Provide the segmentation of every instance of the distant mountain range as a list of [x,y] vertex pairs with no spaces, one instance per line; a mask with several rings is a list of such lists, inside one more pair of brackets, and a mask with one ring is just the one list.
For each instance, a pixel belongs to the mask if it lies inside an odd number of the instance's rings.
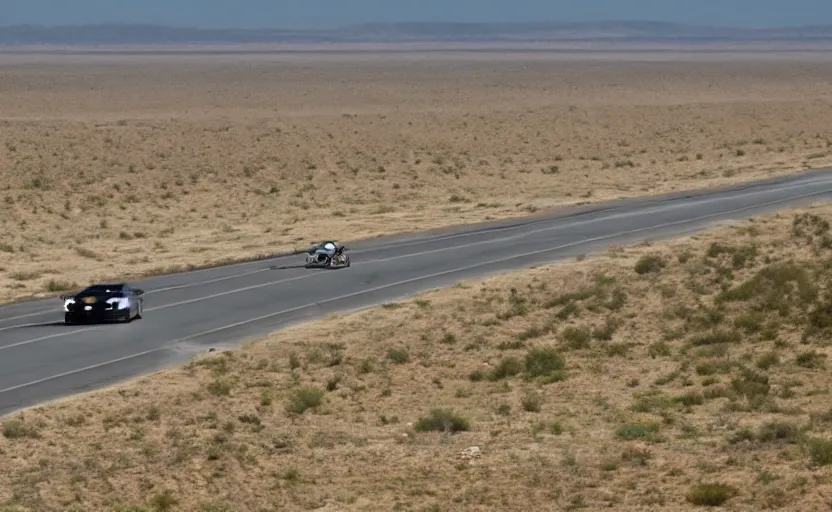
[[242,29],[207,29],[141,24],[111,24],[72,26],[34,26],[30,25],[0,26],[0,45],[119,45],[142,44],[222,44],[311,43],[447,42],[474,43],[499,42],[579,42],[583,41],[696,43],[701,42],[832,42],[832,25],[828,25],[759,29],[701,26],[645,21],[624,22],[592,22],[570,23],[547,22],[527,23],[444,23],[422,22],[392,23],[367,23],[326,30]]

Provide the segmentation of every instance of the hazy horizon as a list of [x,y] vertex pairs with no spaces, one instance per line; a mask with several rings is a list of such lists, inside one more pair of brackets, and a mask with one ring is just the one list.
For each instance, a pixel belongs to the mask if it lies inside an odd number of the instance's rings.
[[631,0],[625,3],[620,0],[584,0],[580,5],[558,0],[518,0],[508,3],[504,0],[424,0],[418,4],[377,0],[356,0],[346,3],[329,0],[239,0],[233,3],[226,0],[146,0],[140,3],[122,0],[7,0],[8,4],[0,12],[0,26],[21,25],[38,25],[49,26],[124,23],[129,24],[150,24],[199,28],[227,29],[231,28],[258,29],[325,29],[354,24],[380,22],[527,22],[542,21],[561,22],[648,21],[744,28],[769,28],[832,24],[832,3],[827,0],[793,0],[787,3],[777,0],[729,0],[696,4],[687,0]]

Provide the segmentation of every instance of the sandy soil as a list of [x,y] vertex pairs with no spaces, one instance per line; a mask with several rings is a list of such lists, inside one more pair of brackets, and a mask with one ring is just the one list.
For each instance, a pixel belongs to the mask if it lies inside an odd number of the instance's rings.
[[97,281],[189,268],[296,248],[327,236],[347,240],[381,234],[523,215],[554,206],[728,183],[826,165],[832,162],[829,116],[832,111],[832,70],[823,56],[727,56],[646,54],[608,55],[521,53],[426,54],[394,54],[148,57],[0,55],[0,230],[0,302],[58,292]]
[[94,393],[4,417],[0,439],[0,511],[82,511],[443,510],[695,510],[709,504],[737,510],[817,510],[828,507],[832,461],[828,372],[832,230],[832,206],[786,213],[651,246],[619,247],[591,258],[469,282],[393,304],[294,327],[230,352],[205,355],[189,365]]

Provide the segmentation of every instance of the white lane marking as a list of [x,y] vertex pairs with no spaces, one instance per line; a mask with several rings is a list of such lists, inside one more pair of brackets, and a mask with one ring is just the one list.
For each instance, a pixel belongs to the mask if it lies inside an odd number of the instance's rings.
[[[388,284],[288,309],[206,331],[176,340],[171,345],[231,328],[326,303],[344,299],[400,285],[450,274],[479,267],[508,261],[526,256],[535,255],[629,234],[678,225],[691,223],[706,219],[805,198],[826,194],[828,191],[822,191],[731,210],[697,217],[690,219],[655,225],[582,240],[554,247],[480,263]],[[173,348],[169,346],[154,349],[78,369],[0,390],[1,394],[67,376],[83,372],[135,358],[152,353]]]
[[67,376],[95,369],[105,366],[132,359],[156,352],[169,349],[167,347],[163,347],[161,348],[153,349],[120,358],[107,361],[93,365],[44,378],[10,387],[5,389],[0,390],[0,393],[5,393],[28,387]]
[[[497,238],[425,251],[386,258],[356,262],[353,266],[370,264],[448,251],[461,249],[474,246],[504,242],[510,240],[524,237],[547,231],[559,230],[594,222],[631,215],[631,213],[606,216],[605,218],[584,221],[534,230],[507,237]],[[292,278],[277,280],[218,293],[146,309],[147,312],[162,310],[172,307],[200,302],[206,300],[283,283],[314,277],[321,274],[316,273],[299,276]]]
[[[665,203],[650,207],[649,203],[643,208],[629,212],[602,216],[590,221],[580,221],[567,225],[578,225],[585,222],[595,222],[621,216],[642,214],[647,212],[664,209],[678,207],[677,201],[690,200],[684,206],[708,202],[732,200],[738,197],[769,192],[784,191],[816,184],[828,184],[832,179],[822,177],[783,187],[766,188],[770,185],[762,184],[763,190],[754,190],[754,186],[736,191],[729,190],[718,192],[711,192],[704,195],[691,198],[683,197],[672,199],[657,198],[654,202]],[[483,225],[482,230],[464,233],[446,235],[433,238],[428,238],[384,245],[353,252],[358,253],[405,247],[491,233],[523,228],[540,224],[553,222],[570,218],[570,216],[542,219],[537,221],[523,222],[523,217],[513,219],[522,224],[501,227],[489,228]],[[737,192],[729,198],[721,197],[714,197],[721,193],[730,193]],[[618,210],[629,205],[622,205],[611,209]],[[597,203],[594,205],[603,208],[603,203]],[[585,215],[599,212],[588,211]],[[457,226],[463,228],[467,226]]]
[[11,317],[7,317],[0,319],[0,323],[8,321],[31,317],[41,316],[51,314],[53,314],[57,311],[54,309],[37,312],[21,315]]
[[227,280],[243,277],[270,270],[269,268],[265,268],[231,275],[219,278],[180,285],[173,286],[146,291],[145,295],[162,292],[187,288],[224,281]]
[[101,328],[97,326],[67,332],[63,332],[23,341],[7,345],[0,346],[0,351],[41,341],[42,341],[59,337],[68,336],[92,330],[97,330]]
[[[146,291],[144,295],[149,295],[155,293],[192,287],[202,285],[238,278],[270,270],[269,268],[265,268],[215,279],[164,288]],[[1,322],[29,317],[55,314],[57,310],[50,310],[41,312],[0,319]],[[40,323],[27,324],[17,325],[0,328],[0,331],[26,327],[32,327],[40,325]],[[161,308],[153,308],[156,309],[163,309]],[[145,311],[152,311],[152,309]]]
[[[14,325],[0,328],[0,332],[1,331],[24,328],[41,326],[45,326],[43,322],[35,322],[37,323],[22,324]],[[50,314],[55,314],[57,311],[51,311]]]
[[[187,288],[233,279],[271,270],[270,268],[264,268],[235,274],[219,278],[208,280],[156,289],[146,291],[145,295],[162,292]],[[57,311],[54,310],[45,311],[14,316],[10,317],[0,318],[0,323],[29,317],[53,314]],[[21,325],[8,327],[6,329],[31,326],[36,324]],[[206,270],[217,270],[215,269],[200,269],[202,270],[191,271],[187,274],[192,274]],[[4,330],[2,327],[0,331]]]
[[273,281],[227,291],[205,296],[164,305],[145,309],[142,311],[151,312],[181,305],[194,303],[241,292],[294,281],[310,278],[320,274],[307,274],[301,276]]
[[54,310],[48,310],[44,311],[26,314],[10,317],[0,318],[0,322],[5,322],[7,321],[37,316],[54,313]]
[[[412,253],[358,262],[355,264],[363,264],[384,262],[424,255],[461,249],[494,243],[520,239],[546,232],[563,230],[585,225],[608,221],[612,219],[625,217],[642,216],[649,214],[654,211],[693,206],[690,204],[680,205],[660,206],[648,209],[609,215],[596,218],[532,230],[514,235],[447,247]],[[700,202],[718,201],[720,199],[707,198]],[[729,210],[714,215],[733,213],[737,210]],[[753,207],[764,206],[771,203],[763,203]],[[804,185],[789,187],[790,188],[800,188]],[[747,195],[758,192],[749,192],[743,195]],[[800,198],[805,196],[796,196]]]

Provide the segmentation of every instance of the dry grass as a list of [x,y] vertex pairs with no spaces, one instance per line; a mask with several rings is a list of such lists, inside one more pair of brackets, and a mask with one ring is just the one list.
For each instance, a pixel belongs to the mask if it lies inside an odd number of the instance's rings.
[[572,55],[492,54],[470,56],[376,55],[253,57],[235,61],[220,57],[165,58],[61,57],[61,63],[33,57],[3,57],[0,68],[0,166],[3,184],[0,190],[0,301],[47,293],[123,276],[167,271],[290,249],[338,233],[345,239],[521,215],[559,205],[683,189],[796,171],[832,163],[829,123],[832,68],[826,62],[795,59],[787,61],[736,56],[720,58],[668,56],[661,62],[639,55],[583,61]]
[[83,397],[5,417],[0,442],[0,500],[10,511],[293,510],[598,510],[693,510],[706,505],[728,505],[733,510],[816,510],[827,507],[832,461],[828,367],[832,321],[832,255],[831,206],[766,218],[659,245],[610,249],[609,254],[458,285],[393,304],[289,329],[237,350],[203,357],[186,366]]

